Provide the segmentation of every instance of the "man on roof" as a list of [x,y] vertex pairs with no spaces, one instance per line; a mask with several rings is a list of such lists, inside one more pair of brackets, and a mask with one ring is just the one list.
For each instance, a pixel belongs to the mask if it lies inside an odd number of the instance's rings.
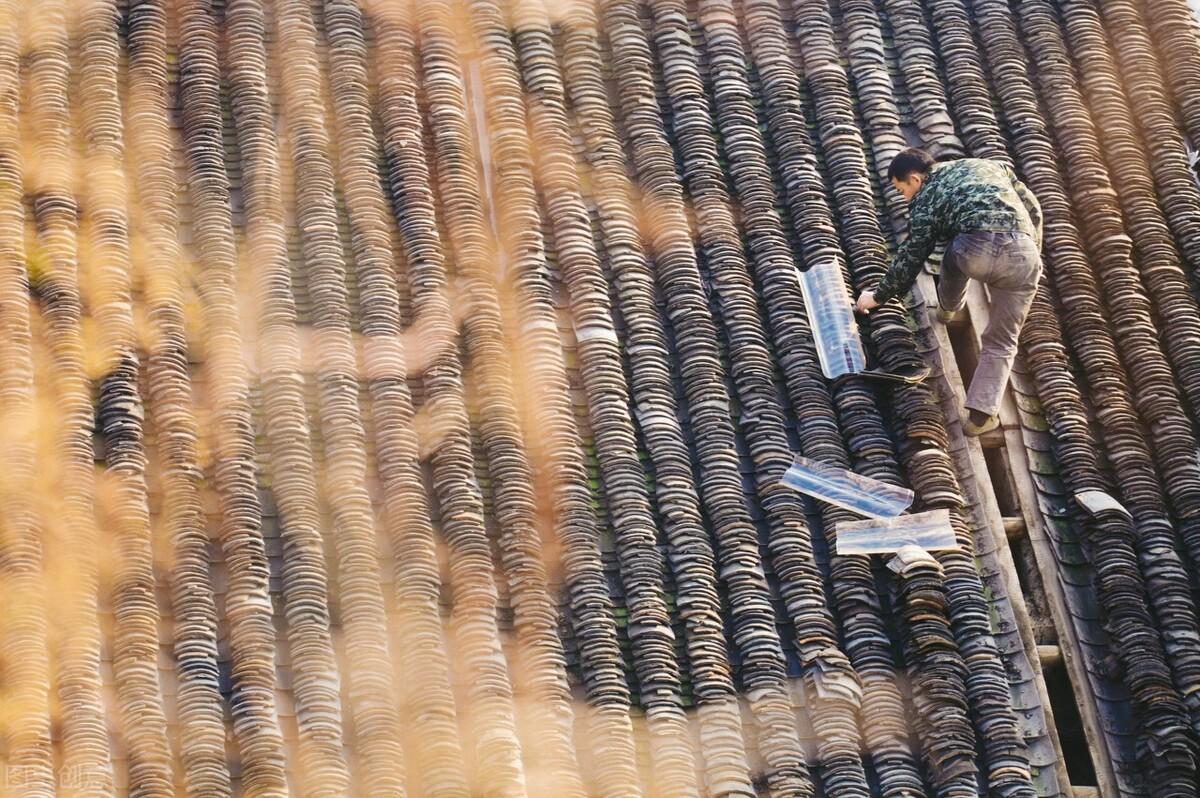
[[947,242],[938,285],[938,315],[944,322],[964,306],[969,279],[976,279],[988,286],[990,319],[984,333],[978,362],[965,402],[964,432],[976,437],[998,427],[998,412],[1017,351],[1019,335],[1032,303],[1041,271],[1042,215],[1038,201],[1007,165],[994,161],[968,158],[938,164],[925,151],[909,148],[894,157],[888,173],[894,187],[910,204],[908,236],[898,249],[893,264],[873,290],[864,290],[857,301],[858,312],[867,313],[912,287],[924,263],[939,243]]

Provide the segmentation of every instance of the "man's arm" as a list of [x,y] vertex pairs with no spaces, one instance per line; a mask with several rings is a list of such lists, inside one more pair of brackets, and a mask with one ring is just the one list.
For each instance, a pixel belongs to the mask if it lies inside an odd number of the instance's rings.
[[1016,193],[1024,205],[1035,228],[1035,238],[1039,251],[1042,247],[1043,235],[1043,218],[1039,202],[1036,197],[1011,169],[1007,169]]
[[874,299],[878,304],[882,304],[908,290],[912,286],[936,244],[933,227],[933,221],[928,202],[920,202],[925,198],[918,196],[911,207],[907,239],[899,247],[893,263],[874,290]]

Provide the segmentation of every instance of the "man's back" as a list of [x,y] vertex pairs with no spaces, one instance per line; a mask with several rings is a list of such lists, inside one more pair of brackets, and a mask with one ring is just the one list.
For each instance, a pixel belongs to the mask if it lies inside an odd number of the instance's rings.
[[958,234],[981,231],[1023,232],[1037,239],[1036,226],[1019,191],[1022,187],[1008,167],[996,161],[967,158],[932,166],[925,184],[913,200],[911,211],[913,224],[929,224],[934,240],[946,241]]

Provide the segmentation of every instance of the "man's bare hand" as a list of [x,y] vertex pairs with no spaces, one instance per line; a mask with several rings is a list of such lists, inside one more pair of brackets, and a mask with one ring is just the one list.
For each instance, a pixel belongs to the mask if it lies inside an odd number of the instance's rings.
[[865,290],[860,295],[857,301],[856,306],[857,312],[865,314],[880,306],[876,300],[874,291],[870,290]]

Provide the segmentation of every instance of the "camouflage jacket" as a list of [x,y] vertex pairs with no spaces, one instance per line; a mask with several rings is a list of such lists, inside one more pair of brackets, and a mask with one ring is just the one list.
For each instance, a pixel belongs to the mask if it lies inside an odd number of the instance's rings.
[[875,289],[875,299],[882,303],[908,290],[913,284],[925,261],[939,243],[948,241],[958,234],[981,231],[1024,232],[1032,236],[1041,249],[1042,216],[1040,207],[1035,197],[1007,166],[999,162],[980,159],[961,159],[951,162],[935,164],[910,204],[908,237],[898,248],[893,264]]

